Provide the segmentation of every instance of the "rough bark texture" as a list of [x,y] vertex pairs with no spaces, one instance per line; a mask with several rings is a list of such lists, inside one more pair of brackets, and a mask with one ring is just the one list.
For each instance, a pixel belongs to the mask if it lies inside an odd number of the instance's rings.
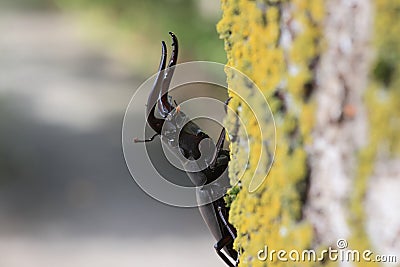
[[[400,14],[400,1],[382,0],[330,0],[326,1],[290,0],[222,0],[223,17],[218,26],[218,30],[225,43],[228,59],[227,65],[237,68],[251,78],[269,101],[275,118],[277,137],[277,147],[273,166],[266,180],[256,192],[250,193],[248,187],[257,167],[258,161],[265,163],[270,160],[271,148],[261,145],[272,140],[261,139],[257,124],[264,124],[265,129],[274,128],[270,121],[256,121],[250,110],[262,113],[262,104],[251,98],[253,90],[259,90],[242,81],[227,70],[228,84],[235,91],[248,96],[249,105],[235,98],[236,94],[231,92],[233,98],[229,105],[246,122],[241,127],[236,124],[233,115],[228,113],[228,131],[233,139],[231,145],[232,160],[230,164],[230,174],[233,184],[241,179],[240,189],[231,204],[231,221],[239,232],[234,246],[241,251],[240,266],[320,266],[363,266],[367,263],[329,261],[319,262],[284,262],[277,260],[259,261],[257,253],[267,245],[270,250],[314,249],[318,252],[329,247],[335,248],[338,239],[347,239],[349,249],[370,250],[375,254],[395,255],[400,262],[400,158],[400,77],[399,73],[400,51],[400,24],[397,20]],[[250,141],[250,158],[246,165],[243,158],[245,147],[246,131]],[[248,166],[242,177],[237,177],[239,166]]]
[[311,167],[311,177],[310,190],[306,210],[307,218],[315,228],[315,238],[318,243],[334,245],[339,238],[348,239],[351,232],[348,219],[351,212],[349,208],[354,178],[356,174],[357,156],[357,151],[367,143],[366,136],[367,117],[362,98],[367,86],[371,50],[369,46],[371,38],[372,16],[372,1],[364,0],[349,1],[345,0],[331,0],[326,3],[327,12],[324,23],[324,36],[326,43],[326,47],[322,54],[316,73],[317,84],[315,94],[316,107],[315,112],[316,121],[313,131],[313,140],[309,152]]

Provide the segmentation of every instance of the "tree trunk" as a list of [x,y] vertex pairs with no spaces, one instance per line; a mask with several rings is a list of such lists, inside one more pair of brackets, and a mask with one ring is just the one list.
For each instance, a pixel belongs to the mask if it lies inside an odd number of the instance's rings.
[[[333,260],[321,251],[331,248],[339,251],[358,250],[361,258],[364,250],[370,250],[372,261],[378,255],[394,255],[400,263],[400,160],[400,43],[400,1],[394,0],[281,0],[222,0],[223,17],[217,27],[225,43],[229,66],[236,68],[253,80],[269,102],[275,119],[276,133],[276,150],[273,164],[266,179],[256,191],[248,190],[259,160],[264,163],[272,160],[270,149],[259,158],[263,143],[272,140],[263,140],[255,128],[249,109],[262,113],[264,107],[249,97],[248,106],[231,92],[233,97],[229,105],[246,123],[242,126],[235,125],[233,114],[227,113],[228,133],[235,137],[231,143],[232,158],[229,168],[232,185],[240,180],[238,194],[232,196],[230,220],[237,229],[238,235],[234,245],[241,253],[239,266],[365,266],[367,260]],[[241,78],[227,71],[229,86],[237,92],[249,95],[255,87],[246,85]],[[292,261],[289,251],[315,250],[321,261]],[[243,166],[243,142],[246,130],[250,141],[250,155],[244,175],[238,178],[239,166]],[[270,250],[285,250],[288,261],[279,260],[276,253],[265,260],[258,259],[265,254],[265,245]],[[266,129],[274,127],[269,121],[256,121]],[[385,265],[370,261],[369,265]]]

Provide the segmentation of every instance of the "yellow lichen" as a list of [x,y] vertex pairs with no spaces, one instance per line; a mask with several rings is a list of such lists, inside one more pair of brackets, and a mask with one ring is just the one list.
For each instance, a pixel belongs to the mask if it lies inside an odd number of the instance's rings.
[[[228,61],[227,65],[236,68],[248,76],[257,85],[269,102],[276,120],[277,144],[274,165],[269,174],[267,179],[253,194],[247,190],[250,180],[255,172],[262,147],[258,144],[272,140],[262,140],[257,123],[264,123],[265,128],[272,132],[273,123],[264,121],[256,121],[247,105],[234,97],[230,103],[230,107],[247,120],[243,127],[249,135],[251,156],[246,171],[241,179],[242,188],[232,203],[230,220],[239,232],[234,244],[235,248],[241,250],[240,266],[283,266],[288,263],[276,260],[272,261],[259,261],[256,254],[267,245],[271,249],[310,249],[313,236],[311,226],[302,220],[302,193],[299,187],[307,179],[306,158],[304,144],[310,142],[314,105],[311,97],[306,95],[306,86],[312,86],[314,74],[311,64],[321,52],[321,22],[324,17],[324,8],[323,1],[309,1],[303,0],[281,1],[222,0],[223,17],[216,28],[224,40]],[[235,76],[227,70],[228,83],[232,90],[230,95],[235,96],[233,90],[244,96],[256,113],[265,107],[249,93],[257,88],[248,88],[240,77]],[[237,182],[236,174],[240,172],[239,166],[243,166],[243,148],[238,142],[232,141],[231,148],[232,159],[229,168],[232,184]],[[291,23],[296,23],[296,32],[292,33],[290,44],[282,44],[282,26]],[[235,129],[235,121],[232,114],[227,113],[227,131],[231,133],[236,131],[239,136],[244,138],[244,129]],[[263,164],[268,162],[267,155],[261,158]],[[281,16],[284,9],[291,18]],[[297,266],[309,266],[305,263],[296,262]],[[284,99],[275,96],[280,92],[284,95]]]

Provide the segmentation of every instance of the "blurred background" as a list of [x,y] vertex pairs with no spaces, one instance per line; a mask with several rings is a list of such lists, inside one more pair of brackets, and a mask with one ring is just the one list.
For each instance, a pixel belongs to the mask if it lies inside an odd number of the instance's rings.
[[95,266],[224,266],[213,250],[214,241],[197,210],[170,207],[154,200],[141,191],[130,176],[122,154],[121,141],[121,128],[125,109],[136,88],[157,70],[160,54],[160,40],[170,43],[168,31],[174,31],[180,39],[181,51],[179,62],[194,60],[209,60],[224,63],[223,41],[219,39],[214,25],[220,19],[219,0],[190,1],[186,0],[56,0],[0,0],[0,236],[0,267]]

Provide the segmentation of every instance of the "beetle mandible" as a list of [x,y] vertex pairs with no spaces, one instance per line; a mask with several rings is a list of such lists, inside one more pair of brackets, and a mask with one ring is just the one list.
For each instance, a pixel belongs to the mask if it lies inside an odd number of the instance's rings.
[[[172,52],[167,69],[166,64],[167,51],[165,42],[162,40],[162,54],[157,76],[147,102],[147,124],[156,132],[151,138],[143,140],[135,139],[135,142],[151,142],[156,136],[160,136],[172,148],[177,149],[188,160],[200,160],[201,153],[199,145],[204,140],[210,138],[195,122],[186,120],[186,116],[180,109],[179,105],[174,105],[168,95],[168,91],[176,65],[178,56],[178,41],[175,33],[169,32],[172,39]],[[207,204],[199,205],[200,212],[209,229],[217,241],[214,247],[217,253],[228,266],[233,267],[237,266],[238,262],[238,255],[237,251],[233,249],[233,242],[236,237],[236,229],[228,222],[229,210],[225,203],[223,196]],[[213,156],[208,162],[202,162],[205,167],[200,171],[192,172],[186,172],[193,184],[197,187],[196,194],[199,203],[205,203],[201,200],[211,199],[213,195],[216,191],[227,190],[222,184],[226,184],[228,179],[227,168],[230,158],[229,151],[223,148],[225,139],[225,130],[223,127],[215,146]],[[203,187],[213,182],[213,187]],[[174,137],[179,136],[178,140]],[[217,182],[221,179],[221,183]],[[228,99],[225,104],[230,100]]]

